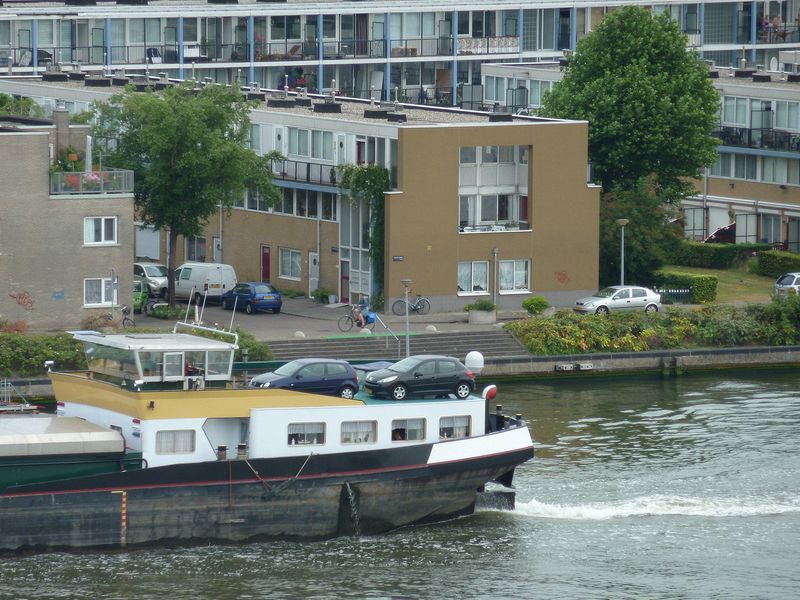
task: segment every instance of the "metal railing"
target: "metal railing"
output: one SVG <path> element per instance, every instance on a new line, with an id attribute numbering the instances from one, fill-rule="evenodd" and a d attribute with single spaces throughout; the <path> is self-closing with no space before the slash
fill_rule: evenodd
<path id="1" fill-rule="evenodd" d="M 134 171 L 118 169 L 107 171 L 75 172 L 55 172 L 50 174 L 50 195 L 107 194 L 113 194 L 132 193 L 134 189 Z"/>
<path id="2" fill-rule="evenodd" d="M 721 126 L 715 134 L 720 139 L 720 143 L 727 146 L 746 147 L 778 150 L 794 152 L 800 152 L 800 134 L 781 130 L 769 129 L 754 129 L 742 127 Z"/>
<path id="3" fill-rule="evenodd" d="M 303 161 L 287 160 L 272 162 L 273 176 L 277 179 L 289 180 L 298 182 L 313 183 L 335 186 L 337 185 L 337 179 L 335 167 L 329 164 L 325 164 Z"/>

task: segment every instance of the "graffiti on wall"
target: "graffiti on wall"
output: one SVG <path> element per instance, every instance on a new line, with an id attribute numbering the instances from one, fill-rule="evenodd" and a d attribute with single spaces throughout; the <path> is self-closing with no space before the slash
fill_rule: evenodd
<path id="1" fill-rule="evenodd" d="M 21 306 L 27 310 L 33 310 L 34 302 L 33 298 L 31 296 L 26 290 L 22 292 L 12 292 L 8 294 L 11 298 L 15 300 L 17 304 Z"/>
<path id="2" fill-rule="evenodd" d="M 569 282 L 570 277 L 567 271 L 554 271 L 554 276 L 557 281 L 563 285 Z"/>

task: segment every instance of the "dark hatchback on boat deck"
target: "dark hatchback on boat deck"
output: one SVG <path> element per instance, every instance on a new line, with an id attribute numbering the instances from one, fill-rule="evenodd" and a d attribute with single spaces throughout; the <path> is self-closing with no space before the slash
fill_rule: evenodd
<path id="1" fill-rule="evenodd" d="M 451 357 L 435 355 L 415 355 L 402 360 L 386 368 L 369 373 L 364 380 L 364 387 L 369 394 L 380 397 L 384 396 L 394 400 L 403 400 L 410 396 L 454 394 L 461 399 L 467 398 L 475 388 L 474 375 L 460 361 Z"/>
<path id="2" fill-rule="evenodd" d="M 274 371 L 255 376 L 249 382 L 250 387 L 286 389 L 310 393 L 339 396 L 345 398 L 353 398 L 359 387 L 356 371 L 348 362 L 342 360 L 319 358 L 305 358 L 291 361 L 280 367 Z"/>

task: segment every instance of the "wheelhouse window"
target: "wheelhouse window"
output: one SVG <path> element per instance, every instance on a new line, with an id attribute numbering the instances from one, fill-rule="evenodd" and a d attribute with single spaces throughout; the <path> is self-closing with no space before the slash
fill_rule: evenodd
<path id="1" fill-rule="evenodd" d="M 440 418 L 439 425 L 439 435 L 440 439 L 466 438 L 470 436 L 470 416 L 451 416 Z"/>
<path id="2" fill-rule="evenodd" d="M 195 430 L 165 430 L 156 432 L 156 446 L 155 450 L 156 454 L 190 454 L 195 452 Z"/>
<path id="3" fill-rule="evenodd" d="M 341 423 L 341 444 L 347 444 L 374 443 L 377 441 L 377 421 L 352 421 Z"/>
<path id="4" fill-rule="evenodd" d="M 325 445 L 325 423 L 319 423 L 293 423 L 288 425 L 288 445 Z"/>
<path id="5" fill-rule="evenodd" d="M 84 244 L 89 245 L 115 244 L 117 241 L 117 217 L 90 217 L 84 219 Z"/>
<path id="6" fill-rule="evenodd" d="M 392 441 L 421 441 L 425 439 L 425 418 L 416 418 L 414 419 L 398 419 L 392 421 Z"/>
<path id="7" fill-rule="evenodd" d="M 111 306 L 112 302 L 116 304 L 116 296 L 111 278 L 89 278 L 84 280 L 84 305 L 88 307 L 94 307 Z"/>
<path id="8" fill-rule="evenodd" d="M 300 251 L 292 249 L 282 248 L 279 251 L 280 256 L 279 267 L 279 275 L 281 278 L 294 279 L 299 280 L 301 277 L 301 255 Z"/>
<path id="9" fill-rule="evenodd" d="M 487 293 L 488 289 L 488 281 L 489 265 L 488 261 L 475 261 L 471 262 L 460 262 L 458 265 L 458 291 L 460 294 Z"/>
<path id="10" fill-rule="evenodd" d="M 529 291 L 530 287 L 530 261 L 526 260 L 505 260 L 500 262 L 499 270 L 500 292 Z"/>

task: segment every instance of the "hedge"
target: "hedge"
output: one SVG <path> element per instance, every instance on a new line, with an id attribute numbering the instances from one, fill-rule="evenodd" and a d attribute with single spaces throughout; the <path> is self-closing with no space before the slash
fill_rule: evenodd
<path id="1" fill-rule="evenodd" d="M 692 291 L 690 299 L 690 303 L 705 303 L 712 302 L 716 299 L 718 278 L 712 275 L 698 275 L 676 271 L 659 270 L 655 274 L 655 282 L 658 287 L 663 288 L 675 287 L 678 288 L 690 288 Z"/>
<path id="2" fill-rule="evenodd" d="M 768 244 L 734 244 L 706 243 L 683 240 L 671 262 L 677 265 L 705 268 L 728 269 L 744 262 L 755 253 L 760 253 L 771 250 L 772 246 Z"/>
<path id="3" fill-rule="evenodd" d="M 758 274 L 761 275 L 776 278 L 787 272 L 795 272 L 800 271 L 800 255 L 796 253 L 774 250 L 770 250 L 759 253 L 758 270 Z"/>

